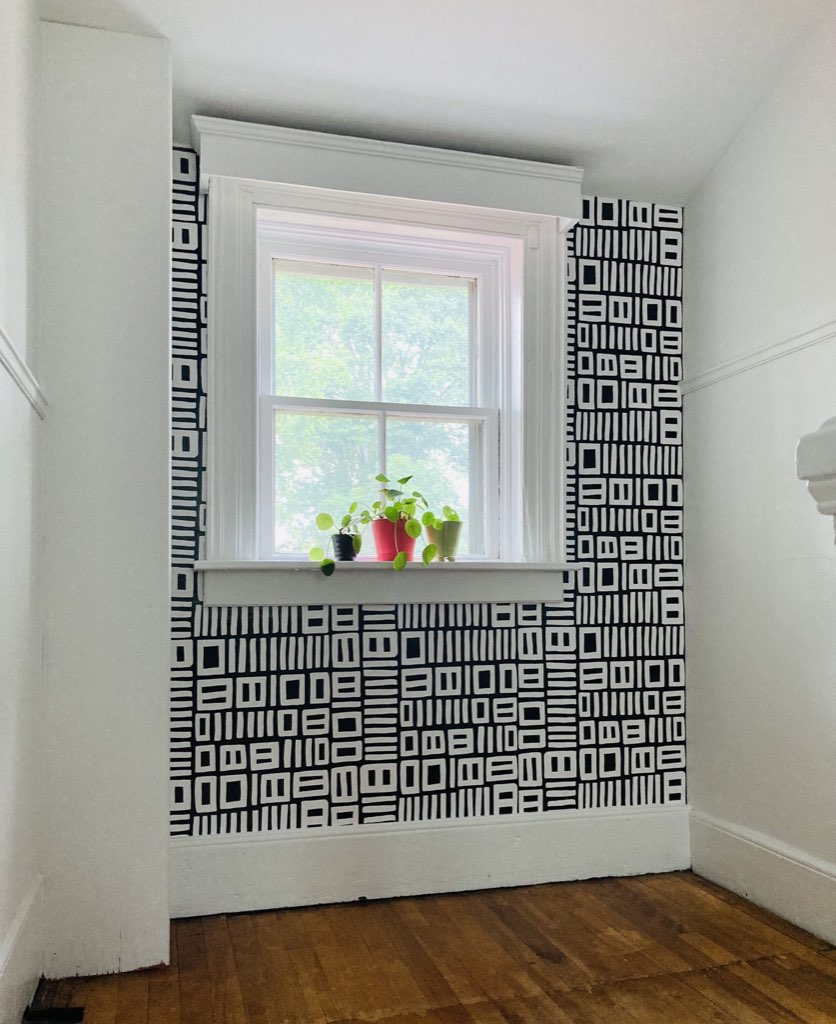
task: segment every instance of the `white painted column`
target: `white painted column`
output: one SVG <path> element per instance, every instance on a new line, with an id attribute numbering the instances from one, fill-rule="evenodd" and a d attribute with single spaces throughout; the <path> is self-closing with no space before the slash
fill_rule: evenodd
<path id="1" fill-rule="evenodd" d="M 44 24 L 40 170 L 42 339 L 38 363 L 51 406 L 43 445 L 43 579 L 48 786 L 45 828 L 47 976 L 112 972 L 158 963 L 168 959 L 168 853 L 167 832 L 168 552 L 169 206 L 171 143 L 171 86 L 169 46 L 164 40 L 56 24 Z"/>

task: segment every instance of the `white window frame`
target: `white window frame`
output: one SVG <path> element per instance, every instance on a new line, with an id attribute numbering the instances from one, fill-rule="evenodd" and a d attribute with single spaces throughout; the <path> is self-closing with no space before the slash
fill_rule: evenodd
<path id="1" fill-rule="evenodd" d="M 201 155 L 202 185 L 209 190 L 209 309 L 207 533 L 203 559 L 195 563 L 204 581 L 203 600 L 208 604 L 357 603 L 361 601 L 558 600 L 562 592 L 561 572 L 575 567 L 565 563 L 565 321 L 565 232 L 579 216 L 581 171 L 577 169 L 194 117 L 193 136 Z M 522 326 L 517 369 L 506 374 L 523 396 L 517 424 L 519 442 L 515 453 L 501 452 L 502 466 L 517 460 L 521 482 L 513 498 L 525 530 L 515 558 L 413 568 L 404 573 L 380 572 L 384 563 L 347 563 L 327 581 L 313 565 L 262 559 L 254 529 L 257 486 L 256 257 L 256 230 L 258 210 L 279 209 L 283 218 L 313 214 L 390 222 L 393 231 L 445 229 L 516 241 L 523 256 L 523 292 L 510 303 Z M 503 442 L 512 435 L 504 423 Z M 534 212 L 513 212 L 515 205 Z"/>
<path id="2" fill-rule="evenodd" d="M 522 562 L 521 508 L 522 483 L 519 460 L 511 456 L 521 446 L 522 396 L 520 392 L 521 304 L 507 298 L 521 292 L 522 246 L 517 239 L 403 224 L 396 233 L 391 222 L 339 218 L 314 213 L 305 218 L 277 208 L 259 209 L 257 216 L 257 314 L 258 318 L 257 371 L 259 402 L 257 486 L 259 490 L 256 549 L 261 559 L 292 560 L 294 555 L 274 554 L 273 529 L 275 485 L 272 416 L 275 409 L 378 413 L 381 420 L 379 467 L 384 470 L 385 423 L 388 416 L 480 422 L 482 429 L 482 457 L 471 468 L 471 481 L 479 483 L 473 497 L 481 512 L 482 559 Z M 375 268 L 376 281 L 382 264 L 387 268 L 472 279 L 476 289 L 470 336 L 478 338 L 471 365 L 471 394 L 482 397 L 478 405 L 452 406 L 298 398 L 273 395 L 274 324 L 272 259 Z M 500 416 L 509 426 L 500 433 Z"/>

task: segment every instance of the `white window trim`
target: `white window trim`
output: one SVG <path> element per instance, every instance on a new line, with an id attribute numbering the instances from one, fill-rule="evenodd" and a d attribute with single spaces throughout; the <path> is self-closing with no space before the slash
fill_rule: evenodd
<path id="1" fill-rule="evenodd" d="M 386 198 L 387 184 L 371 180 L 380 195 L 271 183 L 214 174 L 209 170 L 209 316 L 207 534 L 206 557 L 195 566 L 203 572 L 207 604 L 246 604 L 244 574 L 258 593 L 257 603 L 298 603 L 344 599 L 334 590 L 318 586 L 334 582 L 311 574 L 315 567 L 297 563 L 259 560 L 254 531 L 257 495 L 251 460 L 240 460 L 241 451 L 256 452 L 256 218 L 258 209 L 270 207 L 309 215 L 312 209 L 345 217 L 380 220 L 382 215 L 394 224 L 449 228 L 520 239 L 525 247 L 522 360 L 519 369 L 524 397 L 522 458 L 524 485 L 519 494 L 519 509 L 527 528 L 524 560 L 457 566 L 438 587 L 438 568 L 410 567 L 394 590 L 407 585 L 417 572 L 432 582 L 433 600 L 554 600 L 541 595 L 555 593 L 554 573 L 573 568 L 565 562 L 564 508 L 565 396 L 564 322 L 565 232 L 575 220 L 552 213 L 517 213 L 502 209 Z M 343 575 L 352 582 L 353 602 L 383 599 L 383 578 L 368 562 Z M 476 182 L 473 195 L 480 197 L 478 161 L 484 160 L 488 179 L 497 159 L 445 153 L 449 164 L 458 156 Z M 275 569 L 275 587 L 265 594 L 263 569 Z M 298 588 L 302 578 L 315 581 L 316 598 Z M 502 161 L 501 173 L 507 177 L 511 161 Z M 237 580 L 234 594 L 224 581 Z M 425 600 L 416 593 L 402 600 Z M 372 143 L 374 152 L 389 144 Z M 495 578 L 499 589 L 485 583 Z M 394 147 L 420 151 L 421 147 Z M 367 162 L 375 153 L 363 153 Z M 406 158 L 396 153 L 401 166 Z"/>
<path id="2" fill-rule="evenodd" d="M 390 415 L 481 421 L 483 429 L 482 463 L 472 467 L 481 484 L 475 497 L 482 511 L 479 535 L 485 529 L 482 558 L 507 561 L 523 560 L 521 504 L 522 491 L 521 460 L 509 455 L 521 449 L 522 402 L 520 361 L 521 355 L 522 303 L 506 299 L 518 285 L 523 265 L 522 242 L 517 238 L 429 228 L 422 225 L 339 218 L 314 214 L 301 218 L 296 211 L 258 210 L 258 352 L 260 405 L 258 486 L 260 493 L 259 535 L 255 549 L 261 558 L 287 560 L 286 556 L 273 554 L 271 533 L 263 510 L 273 504 L 274 487 L 272 437 L 267 421 L 271 408 L 288 407 L 371 412 L 372 403 L 302 399 L 278 399 L 272 396 L 273 318 L 271 261 L 273 257 L 350 265 L 384 264 L 414 272 L 453 274 L 475 281 L 477 298 L 474 319 L 478 322 L 479 346 L 472 368 L 472 394 L 483 396 L 478 406 L 447 407 L 376 401 L 372 405 Z M 509 428 L 499 434 L 500 409 Z M 318 210 L 323 200 L 313 200 Z"/>

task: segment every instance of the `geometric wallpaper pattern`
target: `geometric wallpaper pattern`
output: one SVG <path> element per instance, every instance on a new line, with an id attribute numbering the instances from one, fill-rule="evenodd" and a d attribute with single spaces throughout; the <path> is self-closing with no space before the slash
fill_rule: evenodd
<path id="1" fill-rule="evenodd" d="M 584 567 L 568 577 L 565 603 L 214 608 L 201 605 L 193 563 L 202 556 L 206 515 L 203 481 L 206 438 L 206 220 L 195 152 L 176 148 L 173 157 L 172 277 L 173 401 L 172 446 L 172 835 L 217 835 L 357 824 L 438 820 L 571 809 L 683 803 L 685 799 L 682 423 L 679 383 L 682 369 L 682 213 L 681 208 L 590 197 L 570 240 L 568 302 L 567 514 L 569 558 Z"/>

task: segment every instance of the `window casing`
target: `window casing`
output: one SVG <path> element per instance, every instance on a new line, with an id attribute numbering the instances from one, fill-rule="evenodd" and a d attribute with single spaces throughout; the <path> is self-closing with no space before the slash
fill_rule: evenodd
<path id="1" fill-rule="evenodd" d="M 312 229 L 333 233 L 338 221 L 347 230 L 364 232 L 384 248 L 396 236 L 410 239 L 417 250 L 447 246 L 444 261 L 482 259 L 482 282 L 508 275 L 518 286 L 495 290 L 503 341 L 487 341 L 500 401 L 475 407 L 500 409 L 497 436 L 499 485 L 496 497 L 496 557 L 470 563 L 478 570 L 495 566 L 504 591 L 493 593 L 482 570 L 464 588 L 456 584 L 447 600 L 524 599 L 549 599 L 554 589 L 542 573 L 566 567 L 563 542 L 564 417 L 563 314 L 563 222 L 557 217 L 268 183 L 219 175 L 209 180 L 209 311 L 207 533 L 204 559 L 197 564 L 209 581 L 212 568 L 227 574 L 224 587 L 214 582 L 207 602 L 246 604 L 247 579 L 259 581 L 253 592 L 263 604 L 271 592 L 262 573 L 246 576 L 245 569 L 305 567 L 268 556 L 258 512 L 265 483 L 259 476 L 259 397 L 260 391 L 258 349 L 258 250 L 260 225 L 279 225 L 284 237 Z M 367 586 L 345 590 L 357 599 L 372 600 L 395 587 L 374 573 Z M 507 585 L 519 568 L 530 572 L 528 587 Z M 339 573 L 328 582 L 336 601 L 347 578 Z M 463 562 L 450 567 L 450 581 L 462 579 Z M 289 602 L 276 593 L 275 603 L 299 603 L 312 599 L 303 595 Z M 422 589 L 417 582 L 408 584 L 417 595 Z"/>

